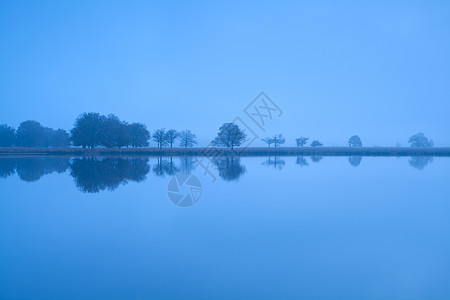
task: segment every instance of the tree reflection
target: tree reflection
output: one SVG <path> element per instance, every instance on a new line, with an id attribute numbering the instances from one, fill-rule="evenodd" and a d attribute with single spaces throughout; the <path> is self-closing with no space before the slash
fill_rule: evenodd
<path id="1" fill-rule="evenodd" d="M 270 157 L 268 157 L 268 159 L 262 163 L 263 165 L 267 166 L 271 166 L 279 170 L 280 170 L 285 166 L 285 162 L 283 159 L 279 159 L 279 158 L 275 156 L 273 159 Z"/>
<path id="2" fill-rule="evenodd" d="M 171 156 L 170 159 L 163 159 L 162 157 L 158 157 L 157 164 L 153 166 L 153 172 L 156 176 L 160 177 L 164 177 L 166 175 L 172 176 L 180 172 L 179 168 L 173 163 L 173 160 Z"/>
<path id="3" fill-rule="evenodd" d="M 184 156 L 186 157 L 180 157 L 180 169 L 182 173 L 189 174 L 195 169 L 195 160 L 194 158 L 189 156 Z"/>
<path id="4" fill-rule="evenodd" d="M 213 159 L 212 161 L 217 168 L 220 177 L 226 181 L 238 181 L 241 175 L 243 175 L 246 171 L 245 167 L 240 163 L 240 158 L 235 156 L 222 156 Z"/>
<path id="5" fill-rule="evenodd" d="M 352 156 L 348 157 L 348 160 L 351 166 L 358 167 L 360 164 L 362 160 L 362 156 Z"/>
<path id="6" fill-rule="evenodd" d="M 311 160 L 316 163 L 320 162 L 323 158 L 322 156 L 311 156 Z"/>
<path id="7" fill-rule="evenodd" d="M 71 168 L 71 176 L 74 178 L 77 188 L 83 192 L 90 193 L 97 193 L 106 189 L 112 191 L 120 186 L 128 183 L 128 180 L 138 182 L 145 180 L 150 168 L 148 163 L 148 159 L 138 158 L 77 158 L 72 161 Z"/>
<path id="8" fill-rule="evenodd" d="M 33 182 L 39 180 L 43 176 L 54 172 L 61 173 L 65 172 L 70 166 L 70 161 L 68 157 L 35 157 L 31 158 L 20 158 L 16 160 L 17 162 L 16 168 L 20 179 L 27 182 Z"/>
<path id="9" fill-rule="evenodd" d="M 297 164 L 301 166 L 302 167 L 309 166 L 309 165 L 306 159 L 302 156 L 297 156 L 296 163 Z"/>
<path id="10" fill-rule="evenodd" d="M 414 156 L 409 158 L 409 163 L 412 167 L 417 169 L 419 170 L 423 170 L 427 165 L 433 161 L 433 157 L 425 156 Z"/>
<path id="11" fill-rule="evenodd" d="M 11 158 L 0 158 L 0 178 L 6 178 L 15 174 L 16 170 L 16 160 Z"/>

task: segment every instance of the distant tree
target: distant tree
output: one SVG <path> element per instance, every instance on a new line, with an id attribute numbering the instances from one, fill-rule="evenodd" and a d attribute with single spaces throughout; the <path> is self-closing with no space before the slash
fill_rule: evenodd
<path id="1" fill-rule="evenodd" d="M 350 156 L 348 159 L 348 160 L 350 164 L 350 165 L 355 167 L 359 166 L 362 160 L 362 156 Z"/>
<path id="2" fill-rule="evenodd" d="M 14 145 L 15 144 L 16 134 L 15 129 L 5 124 L 1 124 L 0 127 L 0 147 L 10 147 Z"/>
<path id="3" fill-rule="evenodd" d="M 324 145 L 320 142 L 321 141 L 316 140 L 312 142 L 311 145 L 313 147 L 320 147 Z"/>
<path id="4" fill-rule="evenodd" d="M 355 135 L 354 135 L 349 139 L 348 143 L 350 148 L 351 147 L 362 147 L 362 142 L 359 136 Z"/>
<path id="5" fill-rule="evenodd" d="M 276 169 L 280 170 L 285 166 L 285 162 L 284 160 L 279 158 L 276 155 L 272 160 L 271 157 L 268 157 L 268 159 L 262 163 L 262 165 L 271 166 L 275 168 Z"/>
<path id="6" fill-rule="evenodd" d="M 274 143 L 273 139 L 270 137 L 265 137 L 267 138 L 263 138 L 262 141 L 268 144 L 268 147 L 270 147 L 270 145 Z"/>
<path id="7" fill-rule="evenodd" d="M 302 137 L 296 138 L 297 147 L 303 147 L 308 143 L 306 142 L 310 139 L 309 138 L 301 136 Z"/>
<path id="8" fill-rule="evenodd" d="M 46 147 L 50 147 L 52 146 L 52 142 L 54 134 L 54 130 L 52 128 L 44 127 L 44 132 L 41 145 L 39 146 Z"/>
<path id="9" fill-rule="evenodd" d="M 163 129 L 159 129 L 154 132 L 152 136 L 153 139 L 157 144 L 160 149 L 164 146 L 167 145 L 166 137 L 165 132 L 166 134 L 164 127 Z"/>
<path id="10" fill-rule="evenodd" d="M 84 113 L 77 117 L 75 122 L 74 127 L 71 131 L 71 139 L 74 146 L 78 146 L 93 148 L 101 144 L 101 136 L 103 123 L 107 117 L 101 115 L 97 113 Z"/>
<path id="11" fill-rule="evenodd" d="M 280 134 L 276 135 L 275 135 L 272 137 L 274 145 L 275 148 L 280 145 L 284 144 L 285 142 L 285 138 Z"/>
<path id="12" fill-rule="evenodd" d="M 196 137 L 196 135 L 194 134 L 189 130 L 184 130 L 186 131 L 181 131 L 179 136 L 180 138 L 180 146 L 185 148 L 195 146 L 193 145 L 197 144 Z"/>
<path id="13" fill-rule="evenodd" d="M 55 147 L 66 147 L 70 146 L 70 136 L 68 132 L 66 130 L 62 129 L 56 129 L 58 130 L 54 130 L 53 135 L 52 142 L 52 146 Z"/>
<path id="14" fill-rule="evenodd" d="M 172 148 L 174 141 L 178 138 L 179 134 L 176 130 L 172 129 L 170 130 L 169 130 L 165 133 L 165 137 L 164 137 L 167 143 L 170 144 L 170 148 Z"/>
<path id="15" fill-rule="evenodd" d="M 128 125 L 126 122 L 122 122 L 117 116 L 113 114 L 109 114 L 104 120 L 102 124 L 100 134 L 101 138 L 100 141 L 100 145 L 110 148 L 116 147 L 121 148 L 121 147 L 129 145 L 131 140 L 128 129 Z"/>
<path id="16" fill-rule="evenodd" d="M 417 133 L 409 138 L 408 143 L 412 144 L 411 145 L 411 147 L 433 147 L 434 145 L 433 141 L 428 139 L 423 133 Z"/>
<path id="17" fill-rule="evenodd" d="M 43 141 L 44 135 L 44 128 L 39 122 L 30 120 L 21 123 L 17 131 L 17 140 L 16 142 L 17 146 L 26 147 L 37 147 L 41 146 Z"/>
<path id="18" fill-rule="evenodd" d="M 130 146 L 134 148 L 139 147 L 145 147 L 149 145 L 150 133 L 147 129 L 146 125 L 141 123 L 132 123 L 128 125 L 128 130 L 130 137 Z"/>
<path id="19" fill-rule="evenodd" d="M 214 139 L 213 144 L 216 146 L 222 146 L 233 149 L 236 146 L 240 146 L 246 139 L 246 134 L 239 127 L 239 126 L 233 123 L 224 123 L 219 129 L 218 136 Z"/>

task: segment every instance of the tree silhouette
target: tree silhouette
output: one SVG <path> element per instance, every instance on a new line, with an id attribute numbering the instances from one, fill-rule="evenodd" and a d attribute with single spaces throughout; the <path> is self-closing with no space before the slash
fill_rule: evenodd
<path id="1" fill-rule="evenodd" d="M 170 148 L 172 148 L 174 141 L 178 138 L 179 134 L 176 130 L 172 129 L 166 132 L 164 138 L 169 145 L 170 143 Z"/>
<path id="2" fill-rule="evenodd" d="M 275 148 L 280 145 L 284 144 L 285 142 L 285 138 L 280 134 L 276 135 L 275 134 L 272 138 L 274 145 Z"/>
<path id="3" fill-rule="evenodd" d="M 42 142 L 41 146 L 44 147 L 66 147 L 70 146 L 70 136 L 67 131 L 66 131 L 62 129 L 55 130 L 51 128 L 45 127 L 44 128 L 44 133 Z"/>
<path id="4" fill-rule="evenodd" d="M 72 142 L 74 146 L 78 146 L 93 148 L 101 144 L 101 140 L 102 128 L 105 117 L 97 113 L 84 113 L 77 117 L 75 122 L 74 127 L 71 131 L 71 136 Z"/>
<path id="5" fill-rule="evenodd" d="M 16 159 L 10 158 L 0 158 L 0 178 L 6 178 L 15 174 L 16 170 Z"/>
<path id="6" fill-rule="evenodd" d="M 312 142 L 311 145 L 313 147 L 320 147 L 324 145 L 320 142 L 321 141 L 316 140 Z"/>
<path id="7" fill-rule="evenodd" d="M 414 168 L 420 170 L 424 170 L 424 169 L 427 165 L 433 161 L 433 157 L 425 156 L 414 156 L 409 159 L 409 164 Z"/>
<path id="8" fill-rule="evenodd" d="M 262 139 L 261 140 L 267 144 L 270 149 L 270 145 L 274 143 L 273 139 L 271 137 L 267 137 Z"/>
<path id="9" fill-rule="evenodd" d="M 224 123 L 219 129 L 218 136 L 214 139 L 213 143 L 215 146 L 231 148 L 232 150 L 236 146 L 240 146 L 246 139 L 246 135 L 239 127 L 239 126 L 233 123 Z"/>
<path id="10" fill-rule="evenodd" d="M 349 142 L 348 140 L 349 147 L 362 147 L 362 142 L 359 136 L 355 135 L 352 135 L 354 136 L 350 137 Z"/>
<path id="11" fill-rule="evenodd" d="M 180 157 L 180 171 L 183 173 L 190 174 L 195 167 L 195 161 L 192 157 L 188 156 L 182 156 L 184 157 Z"/>
<path id="12" fill-rule="evenodd" d="M 194 135 L 190 130 L 180 131 L 180 146 L 185 148 L 195 146 L 193 145 L 197 144 L 196 137 L 195 133 Z"/>
<path id="13" fill-rule="evenodd" d="M 44 135 L 44 128 L 38 121 L 28 120 L 30 121 L 25 121 L 21 123 L 17 131 L 17 140 L 16 142 L 17 146 L 26 147 L 37 147 L 41 146 L 43 141 Z"/>
<path id="14" fill-rule="evenodd" d="M 145 147 L 149 146 L 150 133 L 147 129 L 146 125 L 141 123 L 132 123 L 128 125 L 128 130 L 130 138 L 130 146 L 134 148 L 141 147 Z"/>
<path id="15" fill-rule="evenodd" d="M 409 138 L 408 143 L 412 144 L 411 145 L 411 147 L 433 147 L 434 144 L 432 140 L 430 140 L 422 133 L 417 133 Z"/>
<path id="16" fill-rule="evenodd" d="M 109 114 L 103 121 L 101 126 L 100 135 L 101 136 L 100 141 L 100 145 L 110 148 L 116 147 L 121 148 L 121 147 L 129 145 L 131 141 L 131 139 L 128 128 L 128 124 L 126 122 L 122 122 L 118 117 L 113 114 Z"/>
<path id="17" fill-rule="evenodd" d="M 163 129 L 159 129 L 154 132 L 152 136 L 153 139 L 157 144 L 160 149 L 164 146 L 167 145 L 166 137 L 165 132 L 166 134 L 164 127 Z"/>
<path id="18" fill-rule="evenodd" d="M 5 124 L 1 124 L 0 127 L 0 147 L 10 147 L 14 145 L 15 143 L 16 136 L 15 129 Z"/>
<path id="19" fill-rule="evenodd" d="M 301 136 L 302 137 L 296 138 L 296 141 L 297 147 L 303 147 L 308 143 L 306 142 L 310 139 L 309 138 Z"/>

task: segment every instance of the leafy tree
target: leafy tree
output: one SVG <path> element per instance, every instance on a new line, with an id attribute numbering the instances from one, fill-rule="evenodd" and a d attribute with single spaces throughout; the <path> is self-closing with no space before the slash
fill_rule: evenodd
<path id="1" fill-rule="evenodd" d="M 164 137 L 167 143 L 170 144 L 170 148 L 172 148 L 174 141 L 178 138 L 179 134 L 176 130 L 172 129 L 166 132 Z"/>
<path id="2" fill-rule="evenodd" d="M 308 143 L 306 142 L 310 139 L 309 138 L 301 136 L 302 137 L 300 137 L 296 139 L 297 147 L 303 147 Z"/>
<path id="3" fill-rule="evenodd" d="M 102 123 L 100 133 L 101 138 L 100 141 L 100 145 L 104 146 L 108 148 L 117 147 L 121 148 L 121 147 L 129 145 L 131 139 L 129 133 L 128 126 L 126 122 L 122 122 L 118 117 L 113 114 L 109 114 Z"/>
<path id="4" fill-rule="evenodd" d="M 428 139 L 423 133 L 417 133 L 409 138 L 408 143 L 412 144 L 411 145 L 411 147 L 433 147 L 434 145 L 433 141 Z"/>
<path id="5" fill-rule="evenodd" d="M 93 148 L 101 144 L 101 135 L 103 123 L 107 117 L 101 115 L 97 113 L 84 113 L 77 117 L 75 122 L 74 127 L 71 131 L 71 139 L 74 146 L 78 146 Z"/>
<path id="6" fill-rule="evenodd" d="M 217 137 L 213 141 L 214 146 L 222 146 L 233 149 L 236 146 L 240 146 L 246 139 L 246 134 L 239 127 L 239 126 L 233 123 L 224 123 L 219 129 Z"/>
<path id="7" fill-rule="evenodd" d="M 180 146 L 185 148 L 195 146 L 193 145 L 197 144 L 196 137 L 195 133 L 194 135 L 190 130 L 186 130 L 181 132 L 180 133 Z"/>
<path id="8" fill-rule="evenodd" d="M 15 144 L 16 134 L 15 129 L 5 124 L 1 124 L 0 127 L 0 147 L 10 147 L 14 145 Z"/>
<path id="9" fill-rule="evenodd" d="M 62 129 L 56 129 L 58 130 L 54 130 L 53 135 L 52 142 L 52 146 L 55 147 L 66 147 L 70 146 L 70 136 L 68 132 L 66 130 Z"/>
<path id="10" fill-rule="evenodd" d="M 44 135 L 44 128 L 39 122 L 30 120 L 21 123 L 17 131 L 17 143 L 16 141 L 17 146 L 26 147 L 37 147 L 41 146 L 43 141 Z"/>
<path id="11" fill-rule="evenodd" d="M 274 145 L 275 148 L 280 145 L 284 144 L 285 142 L 285 138 L 280 134 L 276 135 L 275 134 L 272 138 Z"/>
<path id="12" fill-rule="evenodd" d="M 320 147 L 324 145 L 320 142 L 321 141 L 316 140 L 312 142 L 311 145 L 313 147 Z"/>
<path id="13" fill-rule="evenodd" d="M 261 140 L 269 145 L 267 146 L 270 147 L 270 145 L 274 143 L 273 139 L 271 137 L 267 137 L 262 139 Z"/>
<path id="14" fill-rule="evenodd" d="M 154 132 L 152 136 L 153 139 L 157 144 L 160 149 L 164 146 L 167 145 L 166 137 L 165 132 L 166 134 L 164 127 L 163 129 L 159 129 Z"/>
<path id="15" fill-rule="evenodd" d="M 362 142 L 359 136 L 355 135 L 352 135 L 354 136 L 350 137 L 349 142 L 348 140 L 349 147 L 362 147 Z"/>
<path id="16" fill-rule="evenodd" d="M 139 147 L 145 147 L 149 145 L 150 133 L 147 129 L 146 125 L 141 123 L 133 123 L 128 125 L 128 130 L 130 137 L 130 146 L 134 148 Z"/>

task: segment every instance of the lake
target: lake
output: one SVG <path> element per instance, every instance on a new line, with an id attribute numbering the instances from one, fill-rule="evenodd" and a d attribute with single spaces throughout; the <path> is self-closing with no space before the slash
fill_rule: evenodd
<path id="1" fill-rule="evenodd" d="M 450 157 L 227 157 L 215 159 L 186 157 L 82 158 L 54 157 L 0 158 L 0 299 L 450 299 Z"/>

